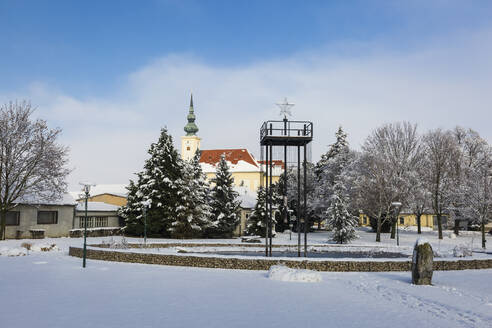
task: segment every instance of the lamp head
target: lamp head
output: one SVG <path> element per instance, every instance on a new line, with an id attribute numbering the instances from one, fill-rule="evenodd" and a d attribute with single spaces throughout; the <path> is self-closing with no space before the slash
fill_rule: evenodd
<path id="1" fill-rule="evenodd" d="M 95 186 L 95 184 L 87 182 L 81 182 L 79 183 L 82 187 L 82 191 L 86 194 L 89 194 L 90 192 L 91 187 L 94 186 Z"/>
<path id="2" fill-rule="evenodd" d="M 402 203 L 400 202 L 392 202 L 391 205 L 393 207 L 398 208 L 402 206 Z"/>

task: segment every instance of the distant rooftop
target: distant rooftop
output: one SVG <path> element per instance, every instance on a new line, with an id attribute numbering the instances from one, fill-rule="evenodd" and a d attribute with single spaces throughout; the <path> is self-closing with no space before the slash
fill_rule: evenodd
<path id="1" fill-rule="evenodd" d="M 18 202 L 15 202 L 19 204 L 40 205 L 76 205 L 77 203 L 75 199 L 71 194 L 72 193 L 64 193 L 57 199 L 47 201 L 42 199 L 43 198 L 32 195 L 27 195 L 16 201 Z"/>
<path id="2" fill-rule="evenodd" d="M 92 187 L 91 188 L 90 192 L 90 196 L 95 196 L 105 194 L 109 194 L 122 197 L 127 197 L 128 191 L 126 188 L 128 184 L 99 184 Z M 81 191 L 71 191 L 70 194 L 76 199 L 81 199 L 82 197 L 83 192 Z"/>
<path id="3" fill-rule="evenodd" d="M 88 209 L 88 211 L 105 212 L 114 212 L 118 210 L 119 206 L 114 205 L 101 202 L 89 202 L 87 203 Z M 85 202 L 79 202 L 77 205 L 76 210 L 79 211 L 85 211 Z"/>

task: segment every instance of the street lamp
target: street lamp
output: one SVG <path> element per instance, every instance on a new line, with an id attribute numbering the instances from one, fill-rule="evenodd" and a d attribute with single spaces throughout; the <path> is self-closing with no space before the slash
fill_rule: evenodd
<path id="1" fill-rule="evenodd" d="M 397 242 L 397 246 L 399 246 L 399 226 L 398 228 L 399 220 L 399 215 L 402 204 L 401 202 L 393 202 L 392 201 L 391 206 L 395 208 L 396 218 L 396 226 Z"/>
<path id="2" fill-rule="evenodd" d="M 83 186 L 82 191 L 84 192 L 85 202 L 85 210 L 84 231 L 84 235 L 83 256 L 83 268 L 87 267 L 86 266 L 86 261 L 87 245 L 86 240 L 87 236 L 87 232 L 88 212 L 88 199 L 90 195 L 90 190 L 91 186 L 94 186 L 94 184 L 88 183 L 81 183 L 79 184 Z"/>

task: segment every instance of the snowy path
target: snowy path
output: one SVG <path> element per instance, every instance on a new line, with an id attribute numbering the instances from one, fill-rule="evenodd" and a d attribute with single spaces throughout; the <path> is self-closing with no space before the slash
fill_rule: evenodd
<path id="1" fill-rule="evenodd" d="M 492 327 L 492 270 L 435 272 L 434 286 L 411 286 L 409 273 L 322 273 L 323 281 L 319 283 L 297 283 L 268 280 L 265 272 L 203 269 L 89 261 L 86 270 L 82 269 L 80 259 L 68 257 L 64 252 L 36 253 L 21 257 L 0 257 L 0 314 L 2 328 L 47 327 L 238 327 L 473 327 Z"/>

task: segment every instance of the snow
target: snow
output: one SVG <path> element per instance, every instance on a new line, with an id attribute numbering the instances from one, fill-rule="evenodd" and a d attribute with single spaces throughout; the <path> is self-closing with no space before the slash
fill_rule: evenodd
<path id="1" fill-rule="evenodd" d="M 229 161 L 226 161 L 227 164 L 229 168 L 229 171 L 233 173 L 242 172 L 260 172 L 260 168 L 259 167 L 247 162 L 243 160 L 238 160 L 237 164 L 235 164 Z M 210 163 L 201 162 L 200 164 L 204 173 L 215 173 L 216 171 L 216 165 L 208 164 Z"/>
<path id="2" fill-rule="evenodd" d="M 466 245 L 458 245 L 454 247 L 453 252 L 453 256 L 456 257 L 465 257 L 472 256 L 473 254 L 471 249 Z"/>
<path id="3" fill-rule="evenodd" d="M 21 204 L 42 205 L 76 205 L 77 203 L 74 197 L 72 197 L 71 193 L 63 193 L 58 199 L 47 201 L 38 198 L 37 196 L 33 195 L 26 195 L 24 196 L 20 199 L 15 202 Z"/>
<path id="4" fill-rule="evenodd" d="M 492 270 L 434 272 L 433 286 L 412 286 L 410 272 L 366 273 L 318 273 L 323 280 L 315 283 L 293 283 L 269 279 L 268 272 L 195 268 L 119 263 L 88 260 L 86 269 L 82 269 L 82 259 L 67 256 L 66 251 L 56 252 L 31 252 L 29 256 L 13 257 L 0 257 L 1 281 L 0 298 L 1 326 L 21 328 L 40 327 L 60 328 L 105 327 L 131 328 L 136 327 L 282 327 L 420 327 L 492 327 L 492 286 L 489 282 Z M 50 239 L 65 249 L 69 244 L 81 245 L 81 239 Z M 0 242 L 0 246 L 16 244 L 20 241 Z"/>
<path id="5" fill-rule="evenodd" d="M 87 202 L 88 211 L 107 212 L 116 212 L 119 208 L 119 206 L 114 205 L 101 202 Z M 76 207 L 77 211 L 85 211 L 85 202 L 79 202 Z"/>
<path id="6" fill-rule="evenodd" d="M 270 267 L 268 274 L 269 279 L 288 282 L 322 282 L 322 277 L 320 273 L 315 271 L 303 269 L 292 269 L 282 265 L 277 265 Z"/>

